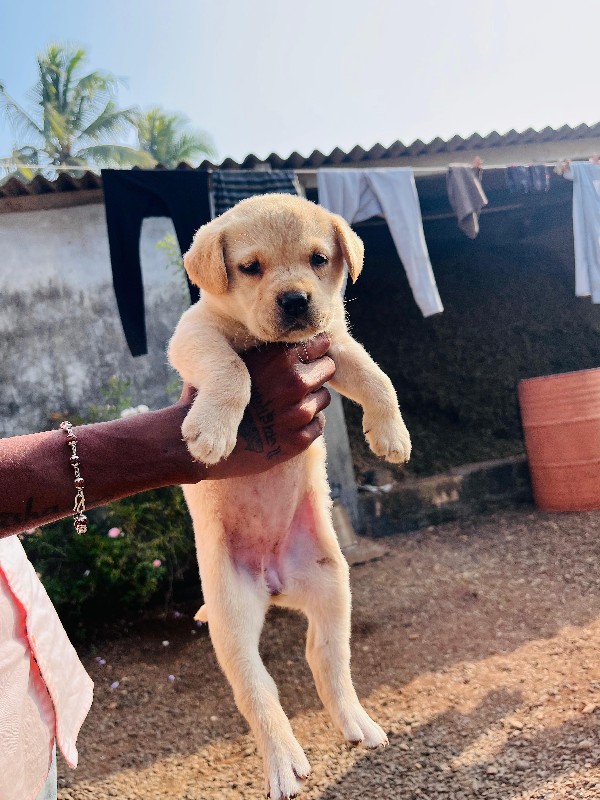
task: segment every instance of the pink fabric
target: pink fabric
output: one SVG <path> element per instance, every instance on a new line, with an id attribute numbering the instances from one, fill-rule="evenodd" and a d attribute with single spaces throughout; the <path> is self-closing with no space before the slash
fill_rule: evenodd
<path id="1" fill-rule="evenodd" d="M 68 638 L 45 590 L 28 559 L 16 535 L 0 539 L 0 795 L 3 800 L 31 800 L 36 797 L 48 774 L 55 738 L 68 764 L 74 768 L 78 760 L 76 741 L 79 730 L 90 708 L 93 695 L 93 685 Z"/>

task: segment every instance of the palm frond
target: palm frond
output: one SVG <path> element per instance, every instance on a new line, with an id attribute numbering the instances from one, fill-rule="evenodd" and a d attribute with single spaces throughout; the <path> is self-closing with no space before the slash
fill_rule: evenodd
<path id="1" fill-rule="evenodd" d="M 69 100 L 71 92 L 71 82 L 76 71 L 79 66 L 85 59 L 85 51 L 80 48 L 72 52 L 72 53 L 65 67 L 63 83 L 63 106 L 62 110 L 66 115 L 70 102 Z"/>
<path id="2" fill-rule="evenodd" d="M 98 116 L 85 128 L 80 131 L 80 136 L 96 141 L 106 135 L 112 135 L 122 133 L 125 129 L 131 125 L 134 113 L 132 109 L 118 109 L 113 100 L 109 100 Z"/>
<path id="3" fill-rule="evenodd" d="M 43 137 L 43 129 L 36 122 L 6 91 L 4 84 L 0 83 L 0 110 L 7 119 L 15 131 L 15 134 L 23 137 L 28 136 L 39 137 Z"/>
<path id="4" fill-rule="evenodd" d="M 145 168 L 151 168 L 156 165 L 156 161 L 146 152 L 126 145 L 108 144 L 101 144 L 83 148 L 77 152 L 77 156 L 85 160 L 85 163 L 94 163 L 102 167 L 128 167 L 137 166 Z"/>

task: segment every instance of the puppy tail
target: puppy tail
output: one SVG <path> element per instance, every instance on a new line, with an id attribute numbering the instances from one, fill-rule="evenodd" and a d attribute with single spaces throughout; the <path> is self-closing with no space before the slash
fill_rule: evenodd
<path id="1" fill-rule="evenodd" d="M 203 623 L 208 623 L 208 615 L 206 605 L 203 605 L 195 615 L 194 619 Z"/>

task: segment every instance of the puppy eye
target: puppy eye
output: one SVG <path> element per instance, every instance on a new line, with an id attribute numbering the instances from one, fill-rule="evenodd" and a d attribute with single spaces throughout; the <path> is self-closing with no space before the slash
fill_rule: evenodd
<path id="1" fill-rule="evenodd" d="M 310 262 L 313 267 L 318 267 L 323 266 L 328 263 L 328 258 L 323 254 L 318 252 L 314 252 L 310 258 Z"/>
<path id="2" fill-rule="evenodd" d="M 251 263 L 239 266 L 239 270 L 243 273 L 249 275 L 256 275 L 260 274 L 261 270 L 260 264 L 258 260 L 251 262 Z"/>

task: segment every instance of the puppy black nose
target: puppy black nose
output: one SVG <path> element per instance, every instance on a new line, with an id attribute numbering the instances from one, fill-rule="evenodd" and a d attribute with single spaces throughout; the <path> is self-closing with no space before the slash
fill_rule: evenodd
<path id="1" fill-rule="evenodd" d="M 289 291 L 278 296 L 277 303 L 288 317 L 295 318 L 299 318 L 307 313 L 309 302 L 309 297 L 307 293 L 303 291 Z"/>

